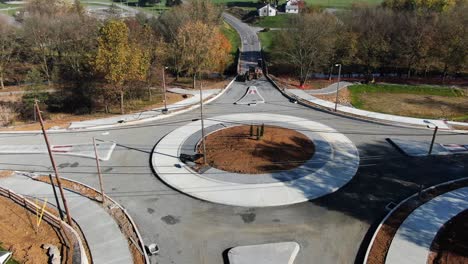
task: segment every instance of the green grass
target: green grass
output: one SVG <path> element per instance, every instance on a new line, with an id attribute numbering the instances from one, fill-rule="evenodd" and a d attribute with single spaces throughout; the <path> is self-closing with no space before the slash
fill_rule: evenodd
<path id="1" fill-rule="evenodd" d="M 347 8 L 351 7 L 354 3 L 363 3 L 371 5 L 376 5 L 380 4 L 383 0 L 305 0 L 305 2 L 309 5 L 325 7 L 336 8 Z"/>
<path id="2" fill-rule="evenodd" d="M 273 45 L 272 46 L 275 35 L 275 34 L 279 33 L 276 31 L 270 31 L 266 32 L 261 32 L 258 34 L 261 44 L 262 47 L 265 52 L 270 52 Z"/>
<path id="3" fill-rule="evenodd" d="M 404 93 L 409 94 L 432 95 L 453 97 L 457 97 L 464 96 L 463 90 L 449 87 L 438 86 L 422 85 L 406 85 L 384 84 L 379 84 L 375 85 L 371 84 L 360 84 L 348 87 L 352 94 L 367 93 Z"/>
<path id="4" fill-rule="evenodd" d="M 338 8 L 347 8 L 351 7 L 354 3 L 365 3 L 371 5 L 376 5 L 380 4 L 383 0 L 305 0 L 305 2 L 309 5 L 325 7 Z M 218 4 L 222 4 L 232 6 L 236 4 L 234 3 L 257 3 L 257 1 L 247 0 L 212 0 L 213 3 Z M 285 3 L 287 1 L 283 0 L 282 0 L 278 2 L 280 6 L 281 5 Z"/>
<path id="5" fill-rule="evenodd" d="M 289 27 L 289 19 L 293 16 L 297 16 L 293 14 L 282 14 L 280 15 L 268 17 L 261 17 L 257 19 L 254 23 L 255 26 L 267 28 L 280 28 Z"/>
<path id="6" fill-rule="evenodd" d="M 5 263 L 7 264 L 19 264 L 19 262 L 18 262 L 12 258 Z M 1 243 L 2 244 L 0 241 L 0 251 L 7 251 L 1 247 Z"/>
<path id="7" fill-rule="evenodd" d="M 240 37 L 235 29 L 231 27 L 228 23 L 224 22 L 223 21 L 223 25 L 221 27 L 221 31 L 223 34 L 229 41 L 231 45 L 231 53 L 234 57 L 236 55 L 237 51 L 241 44 L 241 40 Z"/>
<path id="8" fill-rule="evenodd" d="M 361 84 L 357 85 L 353 85 L 349 87 L 351 104 L 356 108 L 375 112 L 421 118 L 446 118 L 452 120 L 464 121 L 468 120 L 468 93 L 461 89 L 448 87 L 424 85 L 398 85 L 388 84 L 366 85 Z"/>

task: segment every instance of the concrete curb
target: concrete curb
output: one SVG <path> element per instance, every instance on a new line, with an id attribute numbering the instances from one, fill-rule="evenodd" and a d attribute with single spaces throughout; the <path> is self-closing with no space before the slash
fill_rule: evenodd
<path id="1" fill-rule="evenodd" d="M 289 93 L 279 86 L 269 75 L 265 74 L 265 76 L 281 94 L 290 100 L 294 101 L 303 106 L 317 110 L 323 111 L 334 115 L 348 118 L 361 121 L 377 124 L 395 126 L 407 128 L 428 129 L 423 126 L 413 125 L 402 123 L 394 121 L 388 121 L 379 119 L 365 118 L 361 116 L 349 114 L 344 112 L 335 112 L 326 107 L 312 103 L 307 101 L 308 103 L 304 102 L 302 98 L 300 98 L 295 95 Z M 460 130 L 443 130 L 446 131 L 456 133 L 468 134 L 468 131 Z M 455 122 L 447 121 L 448 124 L 452 124 Z"/>
<path id="2" fill-rule="evenodd" d="M 205 126 L 208 127 L 222 123 L 238 122 L 240 121 L 248 123 L 256 122 L 268 124 L 278 124 L 278 122 L 294 120 L 299 127 L 308 129 L 319 128 L 317 143 L 328 146 L 330 150 L 322 157 L 317 155 L 293 171 L 266 173 L 257 177 L 265 177 L 257 182 L 248 182 L 241 180 L 244 174 L 239 174 L 236 179 L 199 174 L 180 160 L 181 145 L 195 133 L 200 130 L 200 125 L 196 123 L 188 124 L 178 128 L 168 134 L 158 142 L 152 152 L 151 161 L 153 170 L 160 179 L 172 188 L 192 197 L 211 202 L 228 205 L 248 207 L 262 207 L 277 206 L 298 203 L 317 198 L 335 191 L 348 183 L 356 173 L 359 163 L 359 154 L 357 149 L 354 145 L 346 136 L 339 134 L 333 129 L 317 122 L 297 117 L 272 114 L 258 113 L 249 113 L 218 116 L 205 122 Z M 325 160 L 328 162 L 316 164 L 318 160 Z M 294 178 L 297 175 L 301 177 Z"/>
<path id="3" fill-rule="evenodd" d="M 48 134 L 63 133 L 70 133 L 84 131 L 88 131 L 99 130 L 109 128 L 117 128 L 129 126 L 163 119 L 185 113 L 200 107 L 198 103 L 187 108 L 183 109 L 164 115 L 132 121 L 120 124 L 107 125 L 97 126 L 87 128 L 73 129 L 47 130 Z M 235 76 L 229 83 L 226 87 L 213 97 L 205 101 L 204 104 L 208 104 L 217 99 L 225 93 L 231 87 L 232 83 L 236 80 L 237 76 Z M 40 130 L 35 130 L 33 131 L 0 131 L 0 135 L 3 134 L 39 134 L 43 132 Z"/>
<path id="4" fill-rule="evenodd" d="M 366 252 L 364 259 L 362 263 L 367 264 L 368 258 L 372 247 L 378 234 L 380 231 L 383 225 L 392 214 L 400 207 L 408 201 L 413 198 L 417 196 L 418 196 L 419 193 L 415 193 L 398 203 L 381 221 L 374 232 L 374 233 L 368 246 Z M 468 180 L 468 176 L 464 178 L 458 179 L 438 184 L 434 185 L 423 190 L 422 193 L 424 193 L 430 190 L 443 186 L 462 181 L 464 181 Z"/>
<path id="5" fill-rule="evenodd" d="M 110 200 L 110 201 L 121 209 L 132 225 L 133 228 L 138 237 L 139 241 L 142 252 L 144 252 L 145 264 L 150 264 L 150 262 L 147 253 L 146 255 L 145 245 L 143 241 L 142 237 L 132 217 L 130 216 L 125 208 L 113 199 L 106 194 L 105 195 L 106 199 Z M 97 193 L 101 193 L 101 192 L 94 188 L 88 185 L 68 178 L 62 177 L 60 178 L 83 186 L 87 188 L 91 189 Z M 32 177 L 32 179 L 34 179 L 39 176 L 43 176 L 41 175 L 37 174 Z M 74 190 L 69 190 L 72 191 Z"/>

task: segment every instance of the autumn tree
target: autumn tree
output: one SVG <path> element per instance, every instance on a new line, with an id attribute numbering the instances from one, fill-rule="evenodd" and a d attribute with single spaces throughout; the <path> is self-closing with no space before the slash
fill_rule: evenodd
<path id="1" fill-rule="evenodd" d="M 176 38 L 175 43 L 179 50 L 179 59 L 181 60 L 181 64 L 185 67 L 187 71 L 193 78 L 193 88 L 195 88 L 195 83 L 196 77 L 200 75 L 203 71 L 219 70 L 225 66 L 230 51 L 230 47 L 219 31 L 216 27 L 212 27 L 200 21 L 196 21 L 193 23 L 188 23 L 181 27 Z"/>
<path id="2" fill-rule="evenodd" d="M 328 64 L 333 54 L 334 45 L 336 40 L 336 33 L 337 21 L 335 17 L 329 14 L 323 13 L 312 13 L 296 17 L 291 20 L 292 30 L 284 31 L 279 32 L 274 42 L 282 44 L 274 46 L 273 53 L 277 55 L 283 62 L 290 65 L 296 69 L 301 87 L 305 84 L 309 75 L 313 72 L 321 69 Z"/>
<path id="3" fill-rule="evenodd" d="M 468 43 L 468 34 L 467 30 L 468 26 L 468 16 L 466 15 L 468 11 L 468 4 L 461 4 L 449 12 L 441 14 L 438 22 L 436 26 L 436 34 L 434 34 L 434 45 L 431 52 L 435 59 L 441 66 L 442 73 L 444 81 L 449 71 L 453 72 L 467 70 L 468 49 L 467 51 Z"/>
<path id="4" fill-rule="evenodd" d="M 110 20 L 101 28 L 98 39 L 98 48 L 94 63 L 95 69 L 98 74 L 102 74 L 104 78 L 119 95 L 120 99 L 120 113 L 124 114 L 124 97 L 125 89 L 124 82 L 131 80 L 141 80 L 145 78 L 149 66 L 148 59 L 145 55 L 144 51 L 134 43 L 129 42 L 129 31 L 127 26 L 124 22 L 116 20 Z"/>
<path id="5" fill-rule="evenodd" d="M 4 77 L 5 73 L 8 68 L 13 56 L 16 44 L 16 30 L 13 26 L 9 25 L 5 18 L 2 16 L 0 16 L 0 89 L 4 89 Z"/>
<path id="6" fill-rule="evenodd" d="M 344 17 L 345 24 L 347 25 L 348 29 L 356 38 L 356 47 L 355 62 L 363 65 L 367 74 L 369 74 L 382 65 L 383 58 L 386 57 L 390 49 L 390 37 L 391 29 L 390 25 L 394 22 L 391 15 L 393 11 L 380 8 L 364 7 L 354 9 Z"/>
<path id="7" fill-rule="evenodd" d="M 447 11 L 455 5 L 457 1 L 455 0 L 385 0 L 382 2 L 382 6 L 388 8 L 392 9 L 396 11 L 434 11 L 438 12 Z"/>

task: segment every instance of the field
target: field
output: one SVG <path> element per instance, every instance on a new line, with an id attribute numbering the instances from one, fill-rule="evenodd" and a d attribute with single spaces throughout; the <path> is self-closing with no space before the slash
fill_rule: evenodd
<path id="1" fill-rule="evenodd" d="M 305 0 L 305 2 L 309 5 L 334 8 L 348 8 L 357 3 L 365 3 L 371 5 L 376 5 L 380 4 L 383 0 Z"/>
<path id="2" fill-rule="evenodd" d="M 261 17 L 256 20 L 253 24 L 254 26 L 266 28 L 281 28 L 288 27 L 289 25 L 289 19 L 294 16 L 297 16 L 293 14 L 282 14 L 277 16 L 269 17 Z"/>
<path id="3" fill-rule="evenodd" d="M 380 4 L 383 0 L 304 0 L 309 5 L 325 7 L 336 8 L 347 8 L 351 7 L 354 3 L 365 3 L 371 5 L 376 5 Z M 257 1 L 241 0 L 212 0 L 212 2 L 218 4 L 222 4 L 230 6 L 242 6 L 249 2 L 253 3 L 257 3 Z M 287 1 L 283 0 L 279 1 L 279 5 L 283 4 Z"/>
<path id="4" fill-rule="evenodd" d="M 258 33 L 259 38 L 261 43 L 261 45 L 264 51 L 269 52 L 271 51 L 272 46 L 274 37 L 277 32 L 273 31 L 269 31 L 267 32 L 262 32 Z"/>
<path id="5" fill-rule="evenodd" d="M 454 89 L 449 87 L 427 86 L 391 85 L 354 85 L 348 88 L 350 92 L 349 99 L 351 104 L 357 108 L 372 111 L 397 115 L 408 116 L 422 118 L 429 118 L 446 119 L 462 121 L 468 121 L 468 96 L 467 92 L 460 89 Z"/>

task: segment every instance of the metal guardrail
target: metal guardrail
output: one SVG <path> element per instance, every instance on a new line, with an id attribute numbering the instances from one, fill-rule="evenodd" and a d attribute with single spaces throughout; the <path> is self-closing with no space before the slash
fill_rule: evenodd
<path id="1" fill-rule="evenodd" d="M 54 227 L 59 230 L 66 243 L 68 247 L 73 249 L 71 252 L 73 263 L 88 264 L 89 262 L 81 239 L 77 232 L 69 225 L 55 216 L 49 212 L 45 210 L 43 216 L 43 220 Z M 0 195 L 11 200 L 21 206 L 27 209 L 33 213 L 41 209 L 39 206 L 20 195 L 6 188 L 0 187 Z"/>

